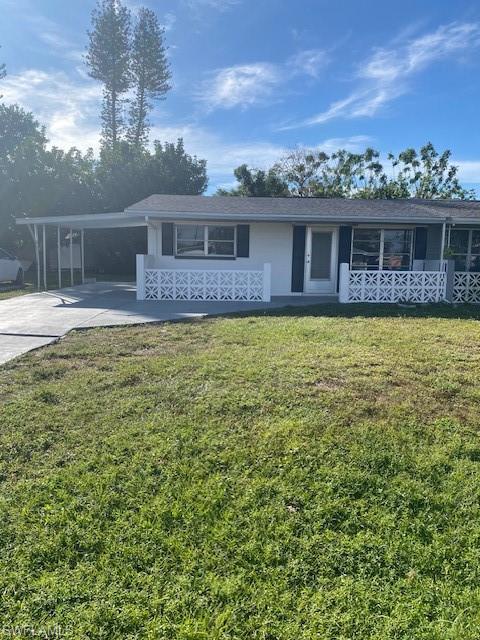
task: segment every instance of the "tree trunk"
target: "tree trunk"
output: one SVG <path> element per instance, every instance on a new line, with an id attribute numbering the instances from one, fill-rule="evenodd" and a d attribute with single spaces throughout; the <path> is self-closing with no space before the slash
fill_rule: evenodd
<path id="1" fill-rule="evenodd" d="M 134 140 L 135 140 L 135 145 L 139 146 L 144 126 L 144 122 L 146 114 L 145 103 L 145 91 L 143 86 L 140 86 L 138 92 L 138 110 L 137 121 Z"/>
<path id="2" fill-rule="evenodd" d="M 116 105 L 117 97 L 115 89 L 112 89 L 111 98 L 111 125 L 112 143 L 116 143 L 117 139 L 117 132 L 116 109 Z"/>

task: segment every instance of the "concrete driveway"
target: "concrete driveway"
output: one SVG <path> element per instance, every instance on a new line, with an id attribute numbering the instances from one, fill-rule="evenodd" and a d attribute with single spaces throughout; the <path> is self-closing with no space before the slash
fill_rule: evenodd
<path id="1" fill-rule="evenodd" d="M 96 283 L 53 291 L 31 294 L 0 301 L 0 363 L 4 363 L 22 354 L 55 341 L 73 329 L 147 323 L 215 315 L 246 310 L 265 309 L 293 305 L 313 304 L 333 300 L 324 298 L 281 297 L 273 299 L 272 303 L 164 301 L 151 301 L 137 302 L 135 298 L 135 285 L 127 283 Z"/>

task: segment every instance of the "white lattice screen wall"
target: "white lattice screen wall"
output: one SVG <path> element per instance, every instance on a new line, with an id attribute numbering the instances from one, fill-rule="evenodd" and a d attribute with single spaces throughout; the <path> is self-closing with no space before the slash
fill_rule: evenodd
<path id="1" fill-rule="evenodd" d="M 445 299 L 446 283 L 446 273 L 437 271 L 348 271 L 348 277 L 345 273 L 341 286 L 346 286 L 347 291 L 341 292 L 340 299 L 345 302 L 362 302 L 393 303 L 401 301 L 406 301 L 420 303 L 438 302 Z"/>
<path id="2" fill-rule="evenodd" d="M 245 270 L 229 270 L 145 269 L 145 300 L 188 300 L 211 301 L 261 301 L 266 299 L 266 292 L 270 287 L 270 283 L 265 283 L 265 278 L 270 278 L 266 270 L 261 271 Z M 270 295 L 268 290 L 268 300 Z"/>
<path id="3" fill-rule="evenodd" d="M 462 303 L 480 303 L 480 273 L 460 272 L 456 272 L 454 278 L 453 302 Z"/>

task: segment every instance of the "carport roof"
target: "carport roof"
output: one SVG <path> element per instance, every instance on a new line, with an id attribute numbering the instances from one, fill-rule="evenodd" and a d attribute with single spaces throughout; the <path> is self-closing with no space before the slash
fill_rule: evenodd
<path id="1" fill-rule="evenodd" d="M 117 212 L 115 213 L 87 214 L 79 215 L 53 216 L 29 218 L 17 218 L 16 223 L 20 225 L 35 225 L 60 226 L 75 229 L 98 229 L 126 227 L 147 226 L 146 215 L 134 214 L 128 214 L 125 212 Z"/>

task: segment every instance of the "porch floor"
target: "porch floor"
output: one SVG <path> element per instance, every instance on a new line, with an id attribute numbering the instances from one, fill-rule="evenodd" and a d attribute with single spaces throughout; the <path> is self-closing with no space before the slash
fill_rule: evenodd
<path id="1" fill-rule="evenodd" d="M 55 341 L 73 329 L 146 323 L 177 320 L 253 310 L 337 302 L 337 296 L 288 296 L 274 297 L 270 303 L 258 302 L 148 301 L 137 301 L 135 283 L 100 283 L 89 284 L 11 298 L 0 302 L 0 363 L 5 362 L 25 352 Z"/>

